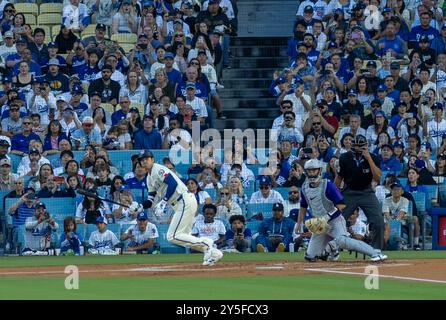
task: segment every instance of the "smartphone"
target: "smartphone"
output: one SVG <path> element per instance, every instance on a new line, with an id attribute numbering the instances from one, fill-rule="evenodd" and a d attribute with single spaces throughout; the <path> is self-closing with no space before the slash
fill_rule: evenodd
<path id="1" fill-rule="evenodd" d="M 303 148 L 302 152 L 305 154 L 312 154 L 313 153 L 313 149 L 311 148 Z"/>
<path id="2" fill-rule="evenodd" d="M 361 35 L 357 32 L 352 32 L 351 37 L 351 39 L 360 39 L 361 37 Z"/>
<path id="3" fill-rule="evenodd" d="M 360 69 L 360 72 L 363 74 L 367 73 L 369 71 L 366 69 Z"/>

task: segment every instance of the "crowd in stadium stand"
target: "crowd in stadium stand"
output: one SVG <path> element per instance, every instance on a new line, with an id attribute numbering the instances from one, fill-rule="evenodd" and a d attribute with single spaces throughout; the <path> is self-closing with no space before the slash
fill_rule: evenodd
<path id="1" fill-rule="evenodd" d="M 229 37 L 237 35 L 236 3 L 228 0 L 184 1 L 160 0 L 123 0 L 0 1 L 1 27 L 0 66 L 2 75 L 0 144 L 2 167 L 0 187 L 7 198 L 18 198 L 11 206 L 3 205 L 3 213 L 9 213 L 11 221 L 2 223 L 10 226 L 2 230 L 8 252 L 13 251 L 17 243 L 19 227 L 25 225 L 26 235 L 40 238 L 32 244 L 28 238 L 23 245 L 25 252 L 38 253 L 49 248 L 49 233 L 63 228 L 65 242 L 70 239 L 67 229 L 75 233 L 76 224 L 96 223 L 98 217 L 105 217 L 105 223 L 114 224 L 127 222 L 138 225 L 149 217 L 129 214 L 126 208 L 92 200 L 87 197 L 79 199 L 76 188 L 87 188 L 101 194 L 125 204 L 134 200 L 132 190 L 145 189 L 145 172 L 137 162 L 130 163 L 130 154 L 120 153 L 130 165 L 127 169 L 112 164 L 108 156 L 117 150 L 162 149 L 192 150 L 192 121 L 199 121 L 200 129 L 213 128 L 213 119 L 225 119 L 219 93 L 222 69 L 229 68 Z M 49 218 L 42 211 L 51 215 L 51 206 L 47 207 L 39 200 L 59 197 L 76 198 L 77 204 L 70 213 L 75 219 L 65 221 Z M 135 229 L 126 240 L 143 239 L 145 235 L 137 235 L 141 231 Z M 155 225 L 145 223 L 147 231 L 158 236 Z M 203 167 L 194 169 L 199 174 Z M 165 224 L 171 218 L 166 214 Z M 72 252 L 79 254 L 77 247 Z"/>
<path id="2" fill-rule="evenodd" d="M 437 198 L 440 185 L 440 197 L 445 193 L 441 186 L 444 182 L 446 159 L 446 124 L 445 115 L 446 85 L 446 26 L 444 19 L 446 2 L 427 0 L 367 0 L 363 1 L 334 0 L 330 1 L 302 1 L 298 7 L 293 28 L 293 38 L 288 41 L 287 53 L 290 65 L 275 72 L 268 92 L 277 99 L 282 115 L 275 119 L 271 129 L 276 129 L 276 139 L 280 142 L 291 142 L 293 147 L 302 147 L 298 159 L 289 161 L 295 171 L 275 182 L 279 185 L 285 185 L 292 179 L 298 187 L 297 179 L 302 175 L 304 158 L 317 158 L 326 165 L 325 176 L 333 181 L 339 170 L 339 157 L 352 149 L 352 141 L 359 135 L 364 136 L 367 141 L 369 152 L 379 157 L 382 179 L 374 188 L 382 207 L 386 224 L 385 241 L 389 239 L 391 220 L 402 221 L 403 226 L 409 219 L 414 226 L 414 248 L 419 249 L 421 210 L 417 211 L 418 199 L 421 194 L 421 207 L 429 208 Z M 360 211 L 360 219 L 367 223 L 366 218 Z M 429 226 L 429 216 L 425 221 Z"/>
<path id="3" fill-rule="evenodd" d="M 170 222 L 172 212 L 168 209 L 163 217 L 155 217 L 150 211 L 136 215 L 125 207 L 77 194 L 77 188 L 83 188 L 114 201 L 129 205 L 138 198 L 134 190 L 145 190 L 145 172 L 130 150 L 149 149 L 153 151 L 172 150 L 190 151 L 192 147 L 192 122 L 198 120 L 202 129 L 213 128 L 213 118 L 225 119 L 219 93 L 222 68 L 229 68 L 229 39 L 237 32 L 236 1 L 224 0 L 106 0 L 32 1 L 0 2 L 1 26 L 0 66 L 2 72 L 0 154 L 0 189 L 7 200 L 16 199 L 2 208 L 11 220 L 3 232 L 7 252 L 14 252 L 21 231 L 26 230 L 23 253 L 41 254 L 54 245 L 50 234 L 58 232 L 57 246 L 63 252 L 82 254 L 83 236 L 75 230 L 83 225 L 97 224 L 99 228 L 88 237 L 92 252 L 109 254 L 120 242 L 129 240 L 128 251 L 157 253 L 158 229 Z M 446 94 L 446 27 L 443 22 L 443 9 L 433 0 L 364 1 L 338 0 L 312 2 L 307 0 L 298 4 L 292 39 L 288 43 L 289 66 L 275 72 L 269 90 L 283 114 L 274 120 L 272 139 L 279 142 L 277 150 L 270 150 L 267 164 L 260 165 L 256 149 L 240 140 L 220 154 L 210 146 L 203 149 L 199 162 L 180 169 L 168 156 L 157 159 L 181 178 L 201 205 L 192 233 L 212 238 L 219 248 L 238 251 L 292 251 L 290 244 L 305 246 L 311 233 L 294 233 L 300 202 L 299 190 L 305 180 L 304 163 L 314 157 L 324 163 L 323 176 L 334 181 L 339 171 L 339 156 L 352 150 L 352 143 L 357 135 L 364 135 L 370 152 L 379 157 L 383 178 L 373 186 L 382 206 L 386 221 L 385 240 L 390 240 L 390 220 L 409 221 L 403 225 L 413 225 L 413 248 L 418 249 L 423 209 L 418 211 L 420 194 L 425 207 L 431 206 L 431 187 L 443 184 L 446 173 L 446 121 L 444 117 L 444 98 Z M 359 207 L 348 220 L 348 232 L 356 239 L 370 241 L 367 219 Z M 63 219 L 56 218 L 51 206 L 40 201 L 51 198 L 75 199 L 73 206 Z M 111 232 L 109 248 L 94 248 L 95 239 Z M 122 235 L 107 230 L 122 227 Z M 113 162 L 117 153 L 120 157 L 119 165 Z"/>

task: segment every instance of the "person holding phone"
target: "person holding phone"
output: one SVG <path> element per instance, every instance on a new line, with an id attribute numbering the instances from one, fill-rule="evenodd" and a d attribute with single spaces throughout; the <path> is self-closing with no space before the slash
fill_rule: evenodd
<path id="1" fill-rule="evenodd" d="M 226 249 L 233 249 L 239 252 L 251 252 L 252 233 L 251 229 L 247 228 L 245 224 L 245 216 L 238 214 L 230 217 L 229 221 L 230 227 L 227 231 L 225 236 L 226 242 Z"/>

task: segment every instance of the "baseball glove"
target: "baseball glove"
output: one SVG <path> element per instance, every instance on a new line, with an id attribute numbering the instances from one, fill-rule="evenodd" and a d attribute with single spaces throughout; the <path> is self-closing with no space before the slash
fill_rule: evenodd
<path id="1" fill-rule="evenodd" d="M 306 228 L 314 234 L 321 234 L 326 232 L 328 224 L 327 220 L 324 218 L 318 217 L 316 218 L 308 219 L 305 223 Z"/>

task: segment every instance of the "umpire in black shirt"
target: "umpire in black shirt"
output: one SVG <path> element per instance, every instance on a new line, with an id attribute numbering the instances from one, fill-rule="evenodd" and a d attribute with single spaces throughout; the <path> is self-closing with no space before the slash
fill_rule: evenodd
<path id="1" fill-rule="evenodd" d="M 364 212 L 369 222 L 372 235 L 372 246 L 376 249 L 382 249 L 384 240 L 384 224 L 382 208 L 371 186 L 372 179 L 379 182 L 382 174 L 380 167 L 380 159 L 375 155 L 369 153 L 366 137 L 357 134 L 352 144 L 352 151 L 342 154 L 339 160 L 339 172 L 335 179 L 335 183 L 339 188 L 343 180 L 346 187 L 343 192 L 346 208 L 342 211 L 346 221 L 356 208 L 360 207 Z"/>

